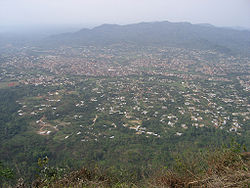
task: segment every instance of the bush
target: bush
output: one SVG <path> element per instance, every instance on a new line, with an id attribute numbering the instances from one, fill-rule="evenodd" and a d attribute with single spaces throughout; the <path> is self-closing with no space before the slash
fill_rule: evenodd
<path id="1" fill-rule="evenodd" d="M 230 147 L 224 147 L 214 150 L 210 150 L 205 152 L 201 152 L 196 154 L 190 154 L 176 157 L 176 161 L 174 166 L 172 170 L 163 171 L 162 175 L 159 175 L 150 181 L 150 185 L 158 186 L 163 187 L 245 187 L 249 186 L 250 177 L 249 166 L 249 161 L 247 153 L 242 151 L 245 149 L 239 144 L 233 141 Z"/>

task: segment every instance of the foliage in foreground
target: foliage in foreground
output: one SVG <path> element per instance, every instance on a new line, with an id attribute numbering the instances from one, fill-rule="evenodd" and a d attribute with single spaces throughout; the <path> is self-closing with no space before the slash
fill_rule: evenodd
<path id="1" fill-rule="evenodd" d="M 216 150 L 212 150 L 204 152 L 189 154 L 176 157 L 176 162 L 172 169 L 163 170 L 160 174 L 158 173 L 149 179 L 145 179 L 141 182 L 137 182 L 133 183 L 128 180 L 122 180 L 122 181 L 113 174 L 105 173 L 101 172 L 98 168 L 93 169 L 92 171 L 84 168 L 59 177 L 57 172 L 51 173 L 45 162 L 39 178 L 33 182 L 33 187 L 43 188 L 46 187 L 101 187 L 250 187 L 250 152 L 243 152 L 243 148 L 238 144 L 234 142 L 229 148 L 224 147 Z"/>
<path id="2" fill-rule="evenodd" d="M 177 158 L 174 168 L 166 171 L 161 175 L 151 180 L 151 185 L 154 185 L 154 187 L 215 187 L 250 187 L 250 152 L 242 152 L 243 148 L 234 141 L 229 149 L 224 147 L 216 150 L 211 150 L 204 153 L 194 154 L 190 154 L 193 156 L 185 157 L 181 157 Z"/>
<path id="3" fill-rule="evenodd" d="M 0 160 L 0 185 L 3 184 L 3 186 L 5 182 L 10 180 L 12 179 L 14 175 L 13 176 L 13 171 L 10 169 L 4 166 L 2 162 Z"/>

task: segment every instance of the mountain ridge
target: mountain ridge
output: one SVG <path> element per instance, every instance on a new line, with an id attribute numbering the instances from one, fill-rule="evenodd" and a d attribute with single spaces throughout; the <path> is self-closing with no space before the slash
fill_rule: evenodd
<path id="1" fill-rule="evenodd" d="M 74 46 L 95 45 L 108 45 L 120 43 L 129 43 L 146 46 L 148 45 L 153 46 L 162 46 L 186 48 L 206 50 L 214 50 L 233 55 L 240 53 L 240 54 L 249 55 L 250 47 L 250 31 L 242 31 L 224 28 L 220 28 L 206 24 L 193 24 L 186 22 L 182 22 L 174 23 L 165 21 L 163 22 L 143 22 L 135 24 L 123 25 L 109 24 L 105 24 L 89 29 L 84 28 L 74 33 L 67 33 L 51 36 L 42 41 L 40 41 L 43 46 L 52 46 L 54 47 L 64 45 Z"/>

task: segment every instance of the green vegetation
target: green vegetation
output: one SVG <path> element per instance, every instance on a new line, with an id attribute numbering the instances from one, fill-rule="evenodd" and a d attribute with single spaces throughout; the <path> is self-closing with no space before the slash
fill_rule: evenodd
<path id="1" fill-rule="evenodd" d="M 2 162 L 0 160 L 0 185 L 7 186 L 7 183 L 14 178 L 14 175 L 12 170 L 4 166 Z"/>
<path id="2" fill-rule="evenodd" d="M 188 153 L 184 152 L 181 157 L 176 158 L 176 161 L 172 170 L 163 171 L 162 175 L 152 179 L 151 184 L 157 187 L 249 187 L 249 183 L 250 178 L 249 174 L 250 158 L 250 153 L 248 152 L 242 153 L 243 149 L 241 145 L 233 141 L 231 147 L 222 147 L 216 150 L 212 149 L 205 151 L 197 153 Z"/>
<path id="3" fill-rule="evenodd" d="M 84 168 L 70 172 L 66 172 L 64 175 L 60 174 L 60 169 L 53 168 L 48 166 L 48 158 L 40 159 L 38 160 L 38 164 L 41 168 L 39 176 L 32 184 L 33 187 L 43 188 L 46 187 L 94 187 L 112 187 L 116 188 L 121 187 L 125 188 L 128 187 L 249 187 L 249 176 L 250 154 L 246 152 L 243 152 L 243 147 L 239 144 L 233 141 L 230 147 L 220 147 L 220 148 L 201 151 L 197 153 L 189 152 L 185 152 L 175 157 L 175 162 L 171 168 L 162 168 L 162 170 L 155 171 L 154 174 L 147 174 L 147 177 L 143 176 L 139 181 L 133 178 L 135 171 L 133 172 L 119 170 L 119 171 L 111 169 L 104 171 L 97 167 L 92 167 L 91 170 Z"/>
<path id="4" fill-rule="evenodd" d="M 199 185 L 205 180 L 210 171 L 222 173 L 208 161 L 218 162 L 206 151 L 211 146 L 211 152 L 219 160 L 222 155 L 228 160 L 236 160 L 239 166 L 244 165 L 236 159 L 227 159 L 231 150 L 220 152 L 213 149 L 223 145 L 229 145 L 233 137 L 240 145 L 244 145 L 250 150 L 249 67 L 250 59 L 239 55 L 234 56 L 212 50 L 180 48 L 168 46 L 152 45 L 143 46 L 132 43 L 118 43 L 105 46 L 90 45 L 78 46 L 64 46 L 44 50 L 34 46 L 24 47 L 0 54 L 0 161 L 2 161 L 3 182 L 14 186 L 17 181 L 28 186 L 34 182 L 38 186 L 49 186 L 60 181 L 63 186 L 73 182 L 73 186 L 82 182 L 82 186 L 92 186 L 94 181 L 98 185 L 118 187 L 149 186 L 149 185 L 168 186 L 170 176 L 178 184 L 188 186 L 189 182 Z M 8 173 L 10 168 L 14 173 L 13 179 L 6 179 Z M 164 173 L 156 175 L 160 168 Z M 208 185 L 215 180 L 207 180 Z M 228 169 L 232 166 L 222 166 Z M 183 158 L 184 153 L 188 156 Z M 195 179 L 192 174 L 196 175 Z"/>
<path id="5" fill-rule="evenodd" d="M 27 88 L 17 87 L 1 90 L 1 115 L 2 119 L 1 130 L 0 156 L 2 161 L 15 171 L 13 183 L 23 177 L 25 185 L 36 179 L 37 169 L 37 160 L 46 156 L 50 159 L 49 164 L 47 160 L 40 160 L 39 167 L 41 185 L 54 181 L 62 176 L 62 171 L 57 171 L 62 168 L 67 172 L 78 169 L 85 165 L 85 170 L 94 168 L 93 166 L 98 165 L 98 169 L 103 169 L 100 173 L 89 181 L 85 186 L 89 185 L 94 181 L 99 181 L 99 175 L 104 182 L 103 172 L 105 174 L 105 178 L 116 177 L 115 182 L 134 184 L 149 178 L 154 173 L 163 166 L 171 167 L 174 163 L 175 156 L 186 152 L 195 153 L 200 150 L 205 150 L 209 145 L 213 148 L 223 144 L 228 144 L 233 137 L 240 143 L 249 147 L 249 140 L 247 132 L 240 135 L 210 126 L 196 128 L 195 126 L 181 127 L 183 123 L 187 125 L 193 124 L 189 114 L 180 116 L 174 110 L 174 105 L 170 102 L 158 104 L 156 100 L 151 112 L 150 107 L 146 116 L 136 109 L 131 108 L 133 101 L 127 100 L 128 106 L 120 106 L 120 111 L 127 111 L 126 118 L 115 109 L 109 114 L 110 110 L 96 112 L 96 107 L 110 109 L 110 105 L 117 106 L 111 102 L 106 103 L 107 98 L 111 97 L 119 102 L 124 103 L 124 98 L 118 99 L 117 88 L 107 86 L 112 80 L 104 80 L 101 84 L 99 79 L 92 79 L 87 85 L 79 82 L 78 91 L 85 86 L 84 93 L 72 94 L 66 86 L 63 91 L 49 87 L 25 87 Z M 96 82 L 105 86 L 107 95 L 102 101 L 98 94 L 98 90 L 92 91 L 96 86 Z M 175 122 L 177 116 L 179 119 L 174 127 L 168 126 L 168 122 L 159 122 L 163 114 L 172 114 L 170 121 Z M 155 96 L 147 93 L 142 93 L 146 98 L 154 100 Z M 137 105 L 144 109 L 148 104 L 142 100 Z M 173 99 L 177 102 L 182 96 L 175 92 Z M 154 133 L 158 133 L 160 137 L 142 132 L 147 130 Z M 138 126 L 146 128 L 136 135 Z M 180 136 L 176 135 L 178 131 L 184 134 Z M 162 110 L 161 105 L 169 107 Z M 50 168 L 46 165 L 54 166 L 57 168 Z M 51 131 L 50 135 L 43 131 Z M 96 97 L 99 102 L 91 99 Z M 109 183 L 114 183 L 112 178 Z M 190 160 L 198 158 L 194 156 Z M 91 169 L 89 173 L 95 173 Z M 76 176 L 80 176 L 76 170 Z M 160 93 L 161 89 L 155 90 Z M 32 115 L 31 111 L 37 113 Z M 55 101 L 60 99 L 60 103 Z M 56 110 L 51 109 L 56 106 Z M 43 108 L 42 112 L 38 108 Z M 158 114 L 153 113 L 158 110 Z M 22 112 L 22 116 L 17 114 Z M 45 126 L 41 122 L 46 122 Z M 101 102 L 102 106 L 97 104 Z M 175 103 L 179 105 L 184 103 Z M 128 127 L 136 127 L 131 129 Z"/>

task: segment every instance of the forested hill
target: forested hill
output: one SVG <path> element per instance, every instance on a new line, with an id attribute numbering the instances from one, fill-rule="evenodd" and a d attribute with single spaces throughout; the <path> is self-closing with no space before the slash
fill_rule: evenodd
<path id="1" fill-rule="evenodd" d="M 90 29 L 83 29 L 74 33 L 68 33 L 51 36 L 40 42 L 40 45 L 48 47 L 48 46 L 52 47 L 64 45 L 80 46 L 85 45 L 107 45 L 119 43 L 130 43 L 139 45 L 162 46 L 168 46 L 184 48 L 201 49 L 210 49 L 229 54 L 235 54 L 239 53 L 249 55 L 250 47 L 250 31 L 242 31 L 224 28 L 220 28 L 205 24 L 192 24 L 184 22 L 178 23 L 173 23 L 165 21 L 166 22 L 160 22 L 142 23 L 126 25 L 116 25 L 106 24 Z"/>

